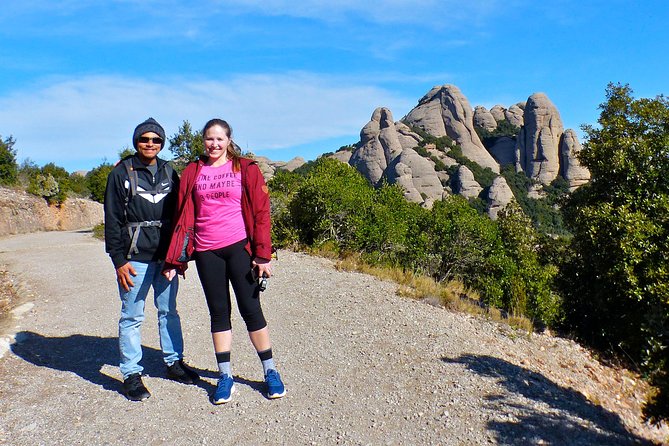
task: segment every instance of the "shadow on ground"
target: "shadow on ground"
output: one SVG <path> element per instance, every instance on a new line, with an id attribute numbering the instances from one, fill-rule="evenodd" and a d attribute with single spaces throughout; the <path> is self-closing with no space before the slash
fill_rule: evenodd
<path id="1" fill-rule="evenodd" d="M 487 424 L 490 431 L 495 433 L 498 443 L 504 445 L 533 444 L 606 445 L 652 445 L 653 443 L 628 431 L 618 415 L 590 402 L 580 393 L 572 389 L 563 387 L 535 372 L 491 356 L 463 355 L 456 358 L 442 357 L 442 361 L 451 364 L 461 364 L 478 375 L 493 378 L 508 391 L 498 395 L 489 395 L 485 397 L 487 408 L 497 415 Z"/>
<path id="2" fill-rule="evenodd" d="M 105 389 L 122 393 L 122 382 L 100 372 L 104 365 L 118 367 L 119 358 L 118 347 L 118 338 L 99 337 L 79 334 L 63 337 L 49 337 L 29 331 L 24 331 L 16 334 L 16 342 L 10 347 L 14 354 L 23 359 L 35 365 L 52 369 L 72 372 L 84 379 Z M 162 352 L 154 348 L 143 346 L 143 357 L 141 363 L 144 368 L 143 374 L 158 377 L 166 377 L 166 370 L 162 357 Z M 213 392 L 215 386 L 200 379 L 196 384 L 209 393 Z M 211 377 L 218 376 L 214 372 L 192 368 L 202 377 Z"/>

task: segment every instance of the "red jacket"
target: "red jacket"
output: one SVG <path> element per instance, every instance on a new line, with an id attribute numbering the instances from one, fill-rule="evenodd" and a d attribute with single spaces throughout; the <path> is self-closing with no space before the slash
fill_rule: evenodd
<path id="1" fill-rule="evenodd" d="M 248 242 L 245 247 L 251 257 L 269 261 L 272 254 L 269 192 L 256 161 L 246 158 L 240 158 L 242 186 L 242 214 L 248 238 Z M 187 252 L 189 259 L 193 251 L 195 215 L 195 207 L 192 190 L 201 168 L 204 164 L 202 157 L 199 161 L 190 163 L 182 173 L 177 201 L 171 240 L 166 257 L 166 269 L 175 268 L 182 273 L 187 269 L 187 261 L 180 260 L 184 244 L 184 235 L 189 237 Z"/>

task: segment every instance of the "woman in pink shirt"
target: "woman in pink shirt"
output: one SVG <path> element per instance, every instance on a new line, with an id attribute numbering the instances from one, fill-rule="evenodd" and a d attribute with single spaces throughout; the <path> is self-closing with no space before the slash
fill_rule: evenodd
<path id="1" fill-rule="evenodd" d="M 285 395 L 286 391 L 274 364 L 268 328 L 261 308 L 258 278 L 272 276 L 268 190 L 256 161 L 240 157 L 234 149 L 231 137 L 231 128 L 225 120 L 211 119 L 203 128 L 205 156 L 187 166 L 182 175 L 178 200 L 175 233 L 178 226 L 193 227 L 194 249 L 192 256 L 195 261 L 210 313 L 212 338 L 220 375 L 216 391 L 211 401 L 216 405 L 229 402 L 235 389 L 230 364 L 230 355 L 232 340 L 230 282 L 233 288 L 239 310 L 245 322 L 250 339 L 258 354 L 263 366 L 268 398 L 279 398 Z M 187 265 L 179 256 L 180 247 L 174 236 L 165 263 L 183 272 Z M 164 272 L 169 277 L 174 277 L 175 269 Z"/>

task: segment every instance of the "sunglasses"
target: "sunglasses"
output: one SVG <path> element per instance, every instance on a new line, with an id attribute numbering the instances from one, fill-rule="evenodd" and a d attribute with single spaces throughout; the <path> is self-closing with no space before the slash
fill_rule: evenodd
<path id="1" fill-rule="evenodd" d="M 147 143 L 151 142 L 157 144 L 161 144 L 163 143 L 163 139 L 159 137 L 148 137 L 142 136 L 137 140 L 141 143 Z"/>

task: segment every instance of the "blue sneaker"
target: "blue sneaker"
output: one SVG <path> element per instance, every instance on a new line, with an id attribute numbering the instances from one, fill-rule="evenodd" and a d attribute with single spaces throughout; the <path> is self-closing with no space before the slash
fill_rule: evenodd
<path id="1" fill-rule="evenodd" d="M 265 376 L 265 380 L 267 387 L 267 398 L 274 399 L 283 397 L 286 393 L 285 387 L 282 381 L 278 372 L 274 368 L 267 371 Z"/>
<path id="2" fill-rule="evenodd" d="M 212 399 L 213 404 L 221 404 L 229 402 L 232 398 L 232 394 L 235 390 L 234 381 L 232 377 L 228 375 L 224 375 L 219 378 L 216 391 L 215 392 Z"/>

